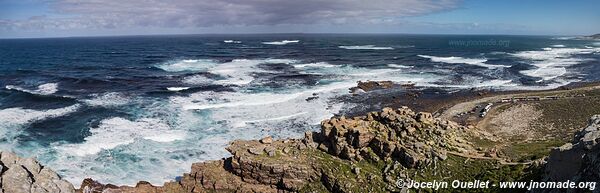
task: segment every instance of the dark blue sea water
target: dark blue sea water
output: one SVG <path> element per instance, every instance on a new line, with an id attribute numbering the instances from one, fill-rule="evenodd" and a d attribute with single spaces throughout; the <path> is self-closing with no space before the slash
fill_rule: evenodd
<path id="1" fill-rule="evenodd" d="M 0 148 L 17 152 L 24 156 L 36 156 L 42 162 L 55 169 L 76 185 L 85 177 L 92 177 L 106 183 L 131 184 L 143 179 L 158 184 L 189 170 L 191 163 L 205 160 L 218 159 L 228 155 L 223 148 L 230 140 L 259 138 L 268 134 L 280 137 L 300 137 L 304 131 L 316 129 L 321 120 L 361 104 L 338 99 L 349 94 L 348 89 L 361 80 L 390 80 L 401 83 L 413 83 L 424 88 L 436 88 L 446 90 L 484 89 L 513 90 L 549 89 L 575 82 L 595 81 L 600 79 L 600 42 L 564 37 L 524 36 L 400 35 L 322 35 L 290 34 L 286 35 L 208 35 L 28 39 L 0 40 Z M 314 100 L 305 100 L 315 96 L 319 97 Z"/>

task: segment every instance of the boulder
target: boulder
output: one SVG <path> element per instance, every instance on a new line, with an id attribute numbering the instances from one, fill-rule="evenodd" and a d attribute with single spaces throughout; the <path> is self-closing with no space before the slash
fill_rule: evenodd
<path id="1" fill-rule="evenodd" d="M 11 152 L 6 152 L 6 151 L 4 152 L 0 152 L 0 161 L 6 166 L 17 163 L 17 162 L 19 159 L 19 158 L 16 154 Z"/>
<path id="2" fill-rule="evenodd" d="M 26 158 L 24 159 L 20 159 L 18 162 L 18 164 L 24 166 L 29 172 L 35 176 L 38 175 L 41 170 L 41 165 L 33 158 Z"/>
<path id="3" fill-rule="evenodd" d="M 3 173 L 2 178 L 2 187 L 6 192 L 15 193 L 30 193 L 33 181 L 33 180 L 30 176 L 29 172 L 21 165 L 14 164 L 9 166 L 9 169 Z"/>
<path id="4" fill-rule="evenodd" d="M 2 177 L 0 181 L 1 185 L 0 186 L 5 192 L 9 193 L 74 193 L 75 190 L 72 184 L 60 178 L 60 176 L 50 169 L 44 167 L 38 163 L 38 161 L 33 158 L 19 158 L 16 154 L 8 152 L 1 152 L 2 160 L 3 165 L 0 165 L 0 170 L 7 170 L 2 173 Z"/>
<path id="5" fill-rule="evenodd" d="M 273 138 L 270 136 L 269 136 L 262 138 L 260 141 L 261 143 L 266 144 L 271 144 L 273 142 Z"/>

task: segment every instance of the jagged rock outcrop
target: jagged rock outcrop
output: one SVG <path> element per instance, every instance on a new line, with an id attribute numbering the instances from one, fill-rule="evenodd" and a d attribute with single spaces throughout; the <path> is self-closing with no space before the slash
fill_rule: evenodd
<path id="1" fill-rule="evenodd" d="M 86 178 L 78 192 L 88 193 L 97 192 L 151 193 L 168 192 L 321 192 L 379 192 L 400 191 L 395 186 L 396 177 L 401 175 L 391 174 L 404 168 L 416 168 L 436 160 L 445 160 L 447 151 L 466 153 L 474 151 L 470 144 L 461 138 L 467 129 L 453 122 L 435 119 L 428 113 L 416 113 L 405 107 L 398 109 L 385 108 L 380 112 L 373 112 L 366 115 L 352 118 L 339 117 L 323 121 L 320 132 L 307 132 L 303 139 L 274 140 L 270 136 L 260 140 L 234 141 L 226 148 L 233 156 L 222 160 L 193 164 L 190 173 L 185 173 L 179 181 L 168 182 L 161 186 L 154 186 L 146 182 L 140 182 L 134 187 L 105 185 Z M 378 167 L 384 164 L 385 168 Z"/>
<path id="2" fill-rule="evenodd" d="M 427 163 L 434 157 L 445 159 L 447 150 L 468 153 L 474 149 L 459 136 L 467 129 L 453 122 L 434 119 L 430 113 L 416 113 L 406 107 L 395 110 L 390 108 L 384 108 L 382 112 L 371 112 L 364 116 L 348 119 L 344 117 L 330 119 L 323 121 L 319 139 L 315 140 L 321 143 L 318 148 L 331 154 L 345 159 L 360 160 L 370 156 L 368 151 L 372 151 L 380 158 L 389 158 L 399 161 L 406 167 L 414 168 Z"/>
<path id="3" fill-rule="evenodd" d="M 563 182 L 569 180 L 573 182 L 595 182 L 600 185 L 600 144 L 600 115 L 594 115 L 589 121 L 589 125 L 576 134 L 572 143 L 568 143 L 558 148 L 552 150 L 545 167 L 545 173 L 543 177 L 543 181 Z M 564 189 L 560 190 L 544 189 L 542 190 L 536 190 L 532 192 L 588 192 L 588 189 Z M 597 187 L 593 192 L 600 192 Z"/>
<path id="4" fill-rule="evenodd" d="M 71 193 L 75 192 L 73 185 L 66 181 L 61 179 L 59 175 L 50 169 L 41 165 L 34 158 L 19 158 L 16 154 L 9 152 L 0 152 L 0 172 L 1 176 L 0 181 L 0 193 Z"/>
<path id="5" fill-rule="evenodd" d="M 364 91 L 368 91 L 380 89 L 385 89 L 390 88 L 394 86 L 394 83 L 391 81 L 358 81 L 357 84 L 357 86 L 350 89 L 351 91 L 356 89 L 360 89 Z"/>

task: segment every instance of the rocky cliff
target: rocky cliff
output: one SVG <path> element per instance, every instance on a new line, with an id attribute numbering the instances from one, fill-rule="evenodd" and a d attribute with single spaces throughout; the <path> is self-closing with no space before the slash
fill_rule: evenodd
<path id="1" fill-rule="evenodd" d="M 423 167 L 447 158 L 447 151 L 459 152 L 467 154 L 475 151 L 462 137 L 467 129 L 453 122 L 435 119 L 428 113 L 416 113 L 404 107 L 399 109 L 386 108 L 379 112 L 372 112 L 364 116 L 349 118 L 343 117 L 333 118 L 322 122 L 320 132 L 307 132 L 303 139 L 274 140 L 269 137 L 258 140 L 232 142 L 227 149 L 233 156 L 222 160 L 193 164 L 190 173 L 185 173 L 179 181 L 168 182 L 161 186 L 154 186 L 145 182 L 140 182 L 134 187 L 107 185 L 86 178 L 78 192 L 215 192 L 378 192 L 401 191 L 395 184 L 396 180 L 408 178 L 408 170 Z"/>
<path id="2" fill-rule="evenodd" d="M 552 150 L 545 168 L 545 173 L 543 177 L 544 181 L 563 182 L 569 180 L 573 182 L 595 182 L 600 184 L 600 145 L 597 144 L 600 142 L 600 115 L 594 115 L 589 121 L 589 125 L 576 134 L 572 143 L 568 143 L 558 148 Z M 534 192 L 562 192 L 558 190 L 537 190 Z M 567 192 L 585 192 L 585 190 L 579 189 L 574 189 Z M 600 192 L 600 190 L 597 189 L 592 192 Z"/>
<path id="3" fill-rule="evenodd" d="M 16 154 L 9 152 L 0 152 L 0 172 L 1 176 L 0 181 L 0 193 L 74 193 L 75 191 L 73 185 L 66 181 L 61 179 L 59 175 L 50 169 L 42 166 L 33 158 L 19 158 Z"/>

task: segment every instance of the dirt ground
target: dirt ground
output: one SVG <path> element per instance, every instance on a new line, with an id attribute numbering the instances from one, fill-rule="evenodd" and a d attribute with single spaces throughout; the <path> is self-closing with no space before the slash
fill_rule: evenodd
<path id="1" fill-rule="evenodd" d="M 504 140 L 508 140 L 516 138 L 527 140 L 535 139 L 540 137 L 542 131 L 535 129 L 534 125 L 542 116 L 543 112 L 532 105 L 524 103 L 522 104 L 510 105 L 506 104 L 505 106 L 509 106 L 507 110 L 498 111 L 498 107 L 493 111 L 489 113 L 495 115 L 478 123 L 477 128 L 481 128 L 490 133 Z"/>

